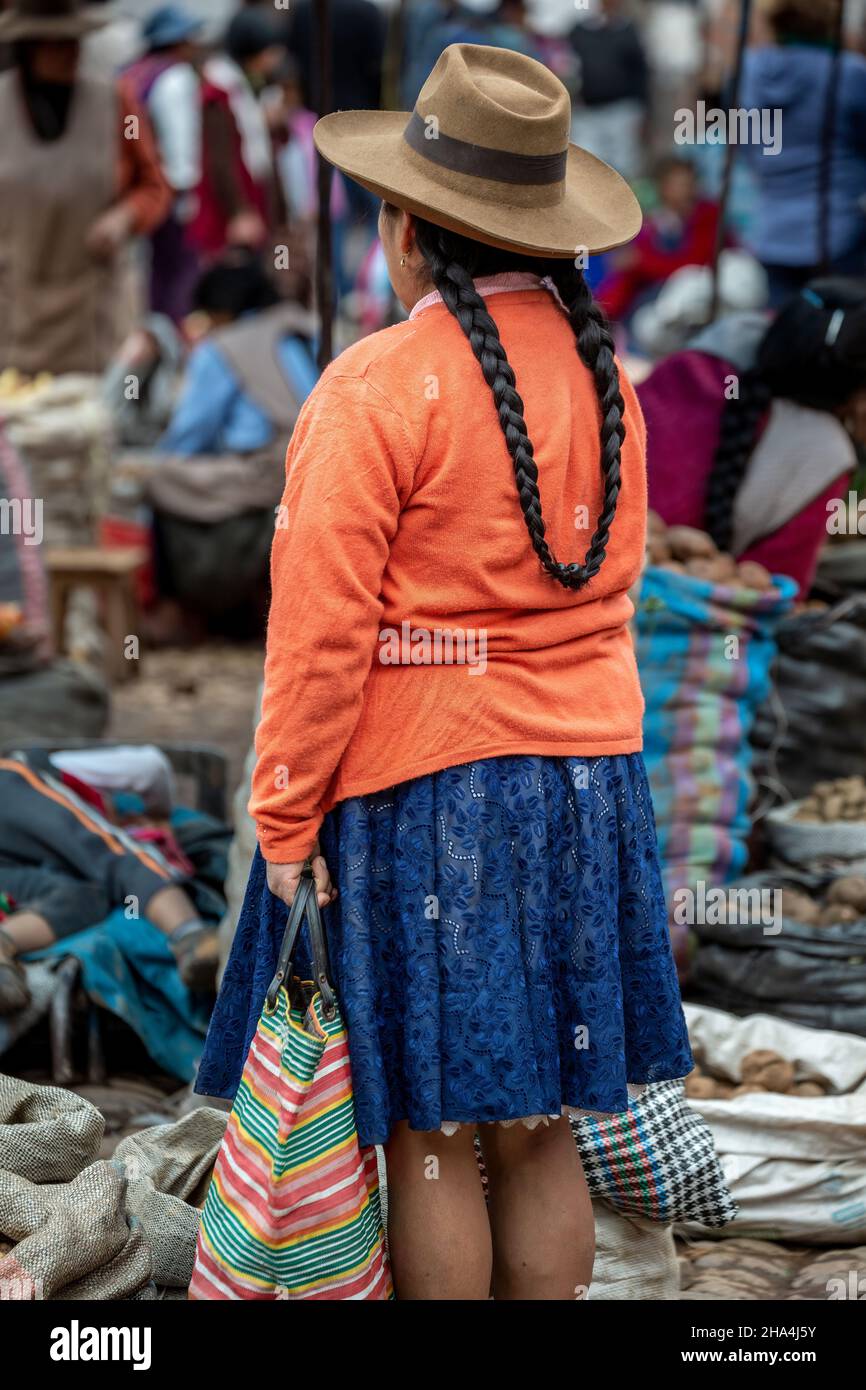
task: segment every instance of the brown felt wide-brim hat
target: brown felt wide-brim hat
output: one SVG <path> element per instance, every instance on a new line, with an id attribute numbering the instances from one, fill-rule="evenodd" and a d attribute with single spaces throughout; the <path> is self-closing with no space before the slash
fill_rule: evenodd
<path id="1" fill-rule="evenodd" d="M 74 0 L 25 0 L 20 6 L 0 12 L 0 42 L 9 43 L 25 40 L 38 41 L 78 40 L 107 24 L 107 17 L 91 8 L 85 8 Z"/>
<path id="2" fill-rule="evenodd" d="M 567 89 L 541 62 L 510 50 L 458 43 L 444 50 L 420 92 L 414 112 L 344 111 L 325 116 L 315 124 L 315 144 L 328 161 L 384 200 L 429 221 L 479 241 L 532 256 L 569 257 L 612 249 L 631 240 L 641 228 L 641 211 L 635 196 L 623 176 L 587 151 L 569 143 L 571 104 Z"/>

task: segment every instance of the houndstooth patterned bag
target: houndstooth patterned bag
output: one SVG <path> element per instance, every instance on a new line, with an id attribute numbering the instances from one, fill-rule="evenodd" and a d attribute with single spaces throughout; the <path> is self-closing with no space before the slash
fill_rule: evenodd
<path id="1" fill-rule="evenodd" d="M 709 1125 L 687 1102 L 682 1082 L 674 1080 L 650 1084 L 625 1114 L 574 1119 L 572 1124 L 591 1196 L 605 1198 L 621 1212 L 641 1216 L 660 1223 L 691 1221 L 716 1229 L 732 1221 L 738 1209 L 725 1184 Z"/>

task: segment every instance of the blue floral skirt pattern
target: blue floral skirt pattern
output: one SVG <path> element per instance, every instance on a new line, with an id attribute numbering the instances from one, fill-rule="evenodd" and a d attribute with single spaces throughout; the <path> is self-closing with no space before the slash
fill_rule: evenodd
<path id="1" fill-rule="evenodd" d="M 418 1130 L 557 1114 L 565 1107 L 620 1114 L 628 1108 L 628 1085 L 682 1077 L 693 1067 L 669 937 L 649 788 L 640 754 L 582 759 L 519 755 L 493 758 L 451 768 L 341 803 L 325 818 L 320 843 L 340 895 L 325 914 L 332 970 L 348 1032 L 360 1143 L 383 1143 L 398 1120 Z M 260 913 L 261 886 L 245 902 L 195 1085 L 201 1094 L 233 1097 L 275 964 L 286 914 Z M 257 857 L 252 879 L 264 883 L 264 867 Z"/>

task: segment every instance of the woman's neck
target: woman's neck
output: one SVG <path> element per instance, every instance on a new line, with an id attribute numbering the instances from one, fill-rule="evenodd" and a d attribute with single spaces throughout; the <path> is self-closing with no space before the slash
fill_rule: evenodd
<path id="1" fill-rule="evenodd" d="M 476 291 L 483 297 L 499 293 L 504 293 L 536 288 L 543 283 L 541 277 L 531 272 L 515 270 L 500 272 L 496 274 L 476 277 L 473 281 Z M 432 283 L 429 292 L 417 301 L 410 312 L 411 319 L 431 305 L 442 301 L 442 296 Z"/>

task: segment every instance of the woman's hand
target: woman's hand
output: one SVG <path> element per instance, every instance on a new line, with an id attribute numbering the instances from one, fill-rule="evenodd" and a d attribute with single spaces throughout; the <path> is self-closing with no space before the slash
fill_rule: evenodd
<path id="1" fill-rule="evenodd" d="M 129 238 L 132 228 L 131 214 L 124 204 L 116 204 L 98 216 L 88 229 L 85 240 L 87 250 L 96 260 L 109 261 Z"/>
<path id="2" fill-rule="evenodd" d="M 238 246 L 256 249 L 261 246 L 265 239 L 267 230 L 264 220 L 255 208 L 246 208 L 235 214 L 228 223 L 226 230 L 226 239 L 231 246 Z"/>
<path id="3" fill-rule="evenodd" d="M 293 902 L 306 860 L 285 864 L 267 863 L 267 881 L 271 892 L 289 907 Z M 337 890 L 332 884 L 328 868 L 316 845 L 310 861 L 317 890 L 317 901 L 320 908 L 327 906 L 337 898 Z"/>

